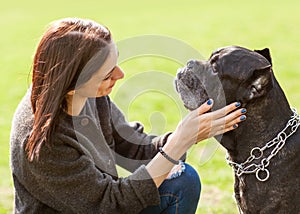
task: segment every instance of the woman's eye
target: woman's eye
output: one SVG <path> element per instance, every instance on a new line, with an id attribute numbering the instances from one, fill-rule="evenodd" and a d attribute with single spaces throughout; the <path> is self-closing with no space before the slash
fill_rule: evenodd
<path id="1" fill-rule="evenodd" d="M 106 80 L 110 79 L 112 77 L 113 71 L 115 68 L 116 67 L 112 68 L 112 69 L 103 80 L 105 81 Z"/>
<path id="2" fill-rule="evenodd" d="M 102 80 L 105 80 L 103 81 L 110 79 L 112 75 L 112 73 L 110 74 Z"/>

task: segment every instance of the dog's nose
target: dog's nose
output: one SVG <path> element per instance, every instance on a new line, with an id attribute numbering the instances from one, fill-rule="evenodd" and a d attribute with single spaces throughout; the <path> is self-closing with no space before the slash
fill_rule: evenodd
<path id="1" fill-rule="evenodd" d="M 187 68 L 189 69 L 193 68 L 196 63 L 196 60 L 189 60 L 187 63 Z"/>

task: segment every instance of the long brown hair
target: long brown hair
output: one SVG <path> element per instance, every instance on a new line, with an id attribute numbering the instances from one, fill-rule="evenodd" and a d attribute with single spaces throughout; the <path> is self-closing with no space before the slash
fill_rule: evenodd
<path id="1" fill-rule="evenodd" d="M 107 44 L 111 42 L 111 35 L 109 30 L 105 27 L 91 20 L 80 19 L 76 18 L 66 18 L 52 23 L 43 35 L 39 43 L 34 57 L 32 75 L 32 83 L 31 102 L 34 115 L 33 129 L 27 143 L 26 148 L 28 158 L 31 162 L 36 156 L 38 158 L 40 149 L 43 144 L 51 145 L 51 138 L 56 126 L 55 122 L 60 112 L 66 108 L 66 94 L 88 80 L 96 70 L 93 69 L 83 73 L 82 70 L 92 57 L 100 51 Z"/>

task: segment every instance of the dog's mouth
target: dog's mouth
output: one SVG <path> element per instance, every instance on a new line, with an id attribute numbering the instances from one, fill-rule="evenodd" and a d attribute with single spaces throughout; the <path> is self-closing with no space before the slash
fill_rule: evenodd
<path id="1" fill-rule="evenodd" d="M 207 91 L 204 86 L 204 81 L 203 76 L 198 75 L 201 73 L 199 66 L 197 66 L 197 62 L 195 61 L 194 60 L 192 64 L 190 60 L 190 62 L 188 62 L 186 66 L 177 70 L 177 74 L 175 80 L 175 86 L 176 90 L 180 96 L 181 100 L 182 100 L 185 107 L 190 110 L 193 110 L 197 108 L 209 99 L 209 97 Z"/>

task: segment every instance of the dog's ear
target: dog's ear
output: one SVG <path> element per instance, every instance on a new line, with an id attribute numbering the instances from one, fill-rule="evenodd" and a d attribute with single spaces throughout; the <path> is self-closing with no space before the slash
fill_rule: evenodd
<path id="1" fill-rule="evenodd" d="M 272 61 L 269 49 L 267 48 L 264 49 L 260 50 L 254 50 L 254 51 L 263 56 L 269 61 L 272 66 Z"/>
<path id="2" fill-rule="evenodd" d="M 273 86 L 272 77 L 272 70 L 271 65 L 268 65 L 268 66 L 254 70 L 252 76 L 245 82 L 242 85 L 238 91 L 238 98 L 242 103 L 246 103 L 257 98 L 261 97 L 269 92 Z"/>
<path id="3" fill-rule="evenodd" d="M 251 82 L 250 93 L 250 99 L 255 98 L 257 98 L 265 94 L 266 94 L 272 85 L 272 81 L 271 74 L 272 72 L 271 65 L 255 70 L 253 73 L 253 77 L 250 79 L 254 80 Z"/>

